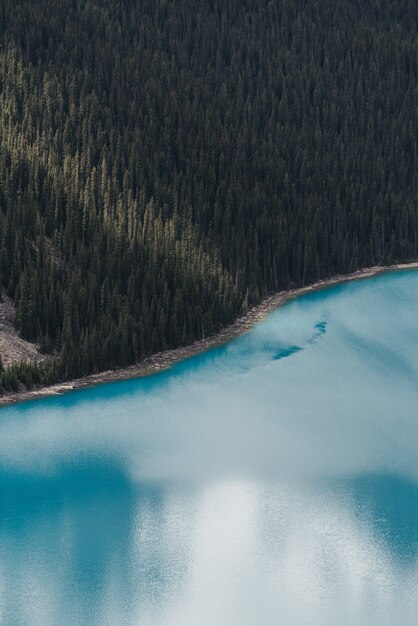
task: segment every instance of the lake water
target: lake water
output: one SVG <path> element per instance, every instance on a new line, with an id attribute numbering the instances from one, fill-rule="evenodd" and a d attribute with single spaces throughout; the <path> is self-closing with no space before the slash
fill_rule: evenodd
<path id="1" fill-rule="evenodd" d="M 134 626 L 405 626 L 417 624 L 418 590 L 418 272 L 406 271 L 345 284 L 299 298 L 276 311 L 249 333 L 224 346 L 182 362 L 165 373 L 0 409 L 0 624 L 7 626 Z"/>

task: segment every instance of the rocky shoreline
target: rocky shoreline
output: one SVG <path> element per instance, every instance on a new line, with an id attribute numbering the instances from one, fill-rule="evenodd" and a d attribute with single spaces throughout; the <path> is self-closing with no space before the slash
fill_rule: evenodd
<path id="1" fill-rule="evenodd" d="M 372 277 L 385 272 L 418 268 L 418 262 L 407 263 L 388 266 L 376 266 L 359 270 L 350 274 L 337 276 L 319 281 L 311 285 L 295 289 L 285 290 L 268 297 L 237 320 L 217 333 L 205 339 L 199 340 L 187 346 L 161 352 L 146 358 L 140 362 L 122 369 L 109 370 L 70 381 L 45 387 L 7 394 L 0 397 L 0 406 L 47 396 L 57 395 L 82 388 L 149 375 L 167 369 L 176 362 L 187 358 L 227 342 L 247 331 L 256 323 L 264 318 L 268 313 L 292 299 L 310 292 L 345 282 Z"/>

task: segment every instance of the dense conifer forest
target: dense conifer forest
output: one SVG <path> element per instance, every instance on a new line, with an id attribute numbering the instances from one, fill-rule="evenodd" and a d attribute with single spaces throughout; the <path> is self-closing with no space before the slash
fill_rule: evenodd
<path id="1" fill-rule="evenodd" d="M 0 389 L 15 388 L 19 379 L 29 384 L 49 382 L 135 362 L 152 353 L 189 342 L 212 333 L 271 292 L 364 266 L 418 258 L 417 150 L 418 56 L 418 5 L 416 0 L 82 0 L 2 0 L 0 7 L 0 283 L 16 304 L 16 324 L 22 336 L 60 357 L 41 370 L 23 363 L 5 372 L 0 364 Z"/>

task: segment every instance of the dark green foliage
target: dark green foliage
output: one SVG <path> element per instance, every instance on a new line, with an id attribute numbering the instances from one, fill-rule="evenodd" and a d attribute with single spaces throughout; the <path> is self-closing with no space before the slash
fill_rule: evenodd
<path id="1" fill-rule="evenodd" d="M 59 370 L 55 363 L 40 366 L 23 361 L 5 369 L 0 369 L 0 393 L 18 391 L 22 384 L 27 388 L 31 388 L 35 386 L 51 384 L 59 380 Z"/>
<path id="2" fill-rule="evenodd" d="M 228 0 L 3 0 L 0 10 L 0 277 L 17 308 L 16 323 L 23 337 L 41 342 L 43 351 L 59 351 L 61 363 L 53 374 L 61 378 L 134 362 L 148 354 L 210 334 L 269 292 L 368 265 L 417 258 L 417 184 L 418 6 L 415 0 Z"/>

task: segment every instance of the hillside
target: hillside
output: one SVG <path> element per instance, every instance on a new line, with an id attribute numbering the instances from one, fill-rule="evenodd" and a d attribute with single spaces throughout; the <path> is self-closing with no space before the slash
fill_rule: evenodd
<path id="1" fill-rule="evenodd" d="M 364 267 L 418 258 L 417 170 L 418 6 L 414 0 L 282 0 L 274 1 L 252 0 L 78 0 L 4 0 L 0 9 L 0 282 L 16 308 L 16 327 L 22 339 L 40 344 L 43 351 L 60 355 L 45 366 L 20 368 L 18 377 L 28 384 L 51 382 L 136 362 L 151 354 L 184 345 L 215 332 L 272 292 Z M 10 388 L 10 375 L 0 373 L 0 390 Z"/>

